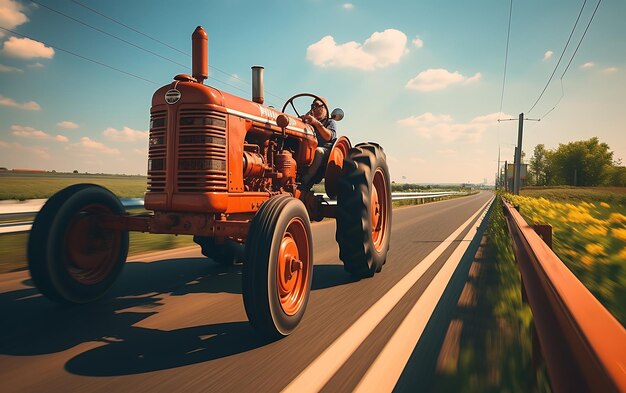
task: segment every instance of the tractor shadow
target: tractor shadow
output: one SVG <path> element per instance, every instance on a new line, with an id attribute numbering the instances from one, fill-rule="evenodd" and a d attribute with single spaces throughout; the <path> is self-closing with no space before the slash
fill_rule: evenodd
<path id="1" fill-rule="evenodd" d="M 0 325 L 0 354 L 16 356 L 34 356 L 58 353 L 85 344 L 89 349 L 68 360 L 65 366 L 68 372 L 83 375 L 126 375 L 178 367 L 233 355 L 266 345 L 269 341 L 260 337 L 246 321 L 212 324 L 168 331 L 134 326 L 147 318 L 159 313 L 159 307 L 166 296 L 180 296 L 192 293 L 241 293 L 241 267 L 222 267 L 204 258 L 188 258 L 184 259 L 170 259 L 149 263 L 134 262 L 128 263 L 118 280 L 106 297 L 93 304 L 77 306 L 61 306 L 41 296 L 30 279 L 25 279 L 21 283 L 32 287 L 0 294 L 0 315 L 3 321 Z"/>
<path id="2" fill-rule="evenodd" d="M 137 374 L 180 367 L 227 357 L 265 346 L 272 342 L 257 334 L 248 321 L 209 324 L 168 330 L 138 326 L 140 322 L 162 311 L 165 297 L 199 293 L 222 293 L 241 294 L 241 266 L 223 267 L 205 258 L 165 259 L 150 263 L 134 262 L 128 263 L 118 280 L 106 297 L 93 304 L 77 306 L 64 306 L 51 302 L 39 293 L 29 278 L 22 281 L 27 288 L 0 294 L 0 314 L 4 322 L 0 325 L 0 354 L 15 356 L 34 356 L 60 353 L 82 345 L 86 349 L 74 355 L 68 355 L 64 370 L 74 374 L 88 376 L 112 376 Z M 313 290 L 346 284 L 355 280 L 339 265 L 315 265 Z M 220 312 L 216 309 L 212 310 L 210 304 L 205 312 Z"/>

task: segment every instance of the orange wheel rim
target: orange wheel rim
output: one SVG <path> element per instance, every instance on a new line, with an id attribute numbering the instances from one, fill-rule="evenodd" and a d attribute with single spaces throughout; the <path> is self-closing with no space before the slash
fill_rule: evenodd
<path id="1" fill-rule="evenodd" d="M 281 307 L 287 315 L 294 315 L 300 310 L 304 303 L 307 294 L 310 271 L 309 262 L 309 248 L 308 235 L 303 221 L 298 218 L 294 218 L 289 224 L 283 234 L 279 251 L 276 276 L 278 292 Z"/>
<path id="2" fill-rule="evenodd" d="M 73 279 L 84 285 L 94 285 L 104 280 L 110 273 L 116 265 L 121 245 L 120 232 L 103 228 L 99 217 L 104 214 L 114 214 L 107 206 L 93 204 L 84 208 L 73 217 L 67 229 L 64 239 L 64 247 L 65 255 L 64 262 L 66 270 Z"/>
<path id="3" fill-rule="evenodd" d="M 385 176 L 382 170 L 379 167 L 375 172 L 372 184 L 372 189 L 370 199 L 371 205 L 372 238 L 376 251 L 381 252 L 385 236 L 388 208 L 388 191 L 386 185 L 387 184 Z"/>

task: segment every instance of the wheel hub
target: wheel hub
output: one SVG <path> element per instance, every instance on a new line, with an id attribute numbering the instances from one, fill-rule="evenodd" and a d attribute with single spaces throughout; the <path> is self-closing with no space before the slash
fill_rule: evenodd
<path id="1" fill-rule="evenodd" d="M 280 244 L 277 267 L 277 273 L 278 293 L 281 306 L 284 312 L 289 315 L 293 315 L 298 312 L 304 301 L 307 291 L 306 287 L 309 273 L 308 246 L 306 231 L 301 221 L 296 219 L 289 224 L 284 234 Z"/>
<path id="2" fill-rule="evenodd" d="M 91 205 L 78 212 L 68 227 L 65 242 L 65 266 L 71 277 L 83 285 L 93 285 L 106 278 L 115 265 L 115 259 L 120 247 L 119 232 L 101 228 L 99 214 L 110 214 L 110 210 L 106 207 L 101 205 Z"/>
<path id="3" fill-rule="evenodd" d="M 372 239 L 375 248 L 379 253 L 382 249 L 386 232 L 386 223 L 389 206 L 388 205 L 388 191 L 386 185 L 385 175 L 379 167 L 374 174 L 374 178 L 372 182 L 371 201 L 370 199 L 371 207 Z"/>

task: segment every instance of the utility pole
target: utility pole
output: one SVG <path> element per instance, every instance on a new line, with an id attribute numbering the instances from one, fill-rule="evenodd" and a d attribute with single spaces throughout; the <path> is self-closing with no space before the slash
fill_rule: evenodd
<path id="1" fill-rule="evenodd" d="M 523 124 L 524 120 L 536 121 L 540 121 L 540 119 L 532 119 L 524 118 L 524 114 L 520 112 L 518 119 L 502 119 L 497 121 L 507 121 L 518 120 L 518 139 L 517 146 L 515 151 L 514 164 L 514 176 L 513 193 L 518 196 L 520 191 L 521 186 L 520 182 L 521 172 L 521 160 L 522 146 Z"/>
<path id="2" fill-rule="evenodd" d="M 514 188 L 514 195 L 519 195 L 520 187 L 521 163 L 522 140 L 523 130 L 524 114 L 520 112 L 518 122 L 518 139 L 515 157 Z"/>
<path id="3" fill-rule="evenodd" d="M 508 192 L 508 161 L 505 160 L 504 176 L 504 180 L 505 188 L 504 187 L 505 192 Z"/>

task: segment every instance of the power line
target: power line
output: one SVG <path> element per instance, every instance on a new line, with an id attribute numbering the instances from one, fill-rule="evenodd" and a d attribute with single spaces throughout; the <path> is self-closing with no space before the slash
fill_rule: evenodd
<path id="1" fill-rule="evenodd" d="M 138 30 L 111 17 L 108 16 L 78 1 L 74 0 L 69 0 L 74 3 L 115 23 L 124 27 L 145 37 L 165 46 L 186 56 L 191 57 L 191 55 L 158 39 L 153 37 Z"/>
<path id="2" fill-rule="evenodd" d="M 510 31 L 512 15 L 512 6 L 513 0 L 510 0 L 509 19 L 508 23 L 507 36 L 505 55 L 504 68 L 502 87 L 499 114 L 501 117 L 503 105 L 503 101 L 505 89 L 505 85 L 507 69 L 508 57 L 509 45 Z"/>
<path id="3" fill-rule="evenodd" d="M 188 66 L 184 64 L 178 62 L 148 49 L 142 47 L 129 41 L 103 30 L 93 26 L 78 19 L 68 15 L 60 11 L 54 9 L 35 0 L 29 0 L 33 3 L 41 6 L 49 10 L 65 17 L 78 23 L 108 36 L 114 38 L 131 46 L 153 55 L 177 65 L 187 68 Z M 248 93 L 247 91 L 240 88 L 227 82 L 226 82 L 214 77 L 210 76 L 208 78 L 214 80 L 241 92 Z"/>
<path id="4" fill-rule="evenodd" d="M 130 30 L 143 36 L 167 47 L 188 57 L 192 56 L 188 53 L 180 50 L 162 41 L 139 30 L 103 13 L 84 4 L 76 0 L 69 0 L 74 3 L 88 10 Z M 251 86 L 251 83 L 234 74 L 230 73 L 210 64 L 209 63 L 209 68 L 213 69 L 225 75 L 235 79 L 247 85 Z M 286 101 L 285 99 L 272 93 L 266 89 L 266 94 L 281 100 Z M 221 82 L 226 84 L 225 82 L 219 81 Z M 240 89 L 238 90 L 246 92 Z M 214 79 L 220 81 L 217 79 L 213 78 Z M 235 87 L 230 85 L 228 86 Z"/>
<path id="5" fill-rule="evenodd" d="M 52 48 L 91 62 L 105 67 L 127 75 L 136 78 L 153 84 L 158 86 L 158 83 L 140 76 L 131 73 L 98 61 L 70 51 L 34 38 L 21 34 L 9 29 L 0 26 L 0 30 L 1 29 L 17 36 L 37 41 Z"/>
<path id="6" fill-rule="evenodd" d="M 583 40 L 584 39 L 588 29 L 591 24 L 593 20 L 597 10 L 602 0 L 599 0 L 589 21 L 577 46 L 566 68 L 561 77 L 562 78 L 567 72 Z"/>
<path id="7" fill-rule="evenodd" d="M 561 95 L 556 104 L 547 113 L 543 115 L 540 119 L 544 118 L 556 108 L 561 101 L 564 96 L 563 79 L 569 68 L 588 30 L 588 29 L 592 22 L 602 0 L 599 0 L 589 21 L 573 54 L 560 78 L 561 86 Z"/>
<path id="8" fill-rule="evenodd" d="M 498 117 L 501 117 L 502 113 L 504 95 L 507 69 L 510 34 L 510 30 L 512 17 L 512 6 L 513 0 L 510 0 L 509 15 L 507 34 L 506 46 L 505 53 L 504 67 L 502 87 L 500 104 Z M 498 121 L 498 157 L 497 164 L 498 180 L 499 182 L 500 162 L 500 121 Z"/>
<path id="9" fill-rule="evenodd" d="M 527 114 L 531 112 L 540 100 L 548 87 L 562 59 L 577 25 L 581 16 L 587 1 L 588 0 L 584 0 L 583 4 L 574 25 L 563 50 L 555 67 L 551 75 L 539 96 L 535 102 L 530 109 L 526 112 Z"/>
<path id="10" fill-rule="evenodd" d="M 53 12 L 63 16 L 80 24 L 84 26 L 94 30 L 125 43 L 143 51 L 151 54 L 172 63 L 186 68 L 188 66 L 150 50 L 142 47 L 124 39 L 101 29 L 84 22 L 80 20 L 48 6 L 39 2 L 34 0 L 30 0 L 31 2 L 47 9 Z"/>

